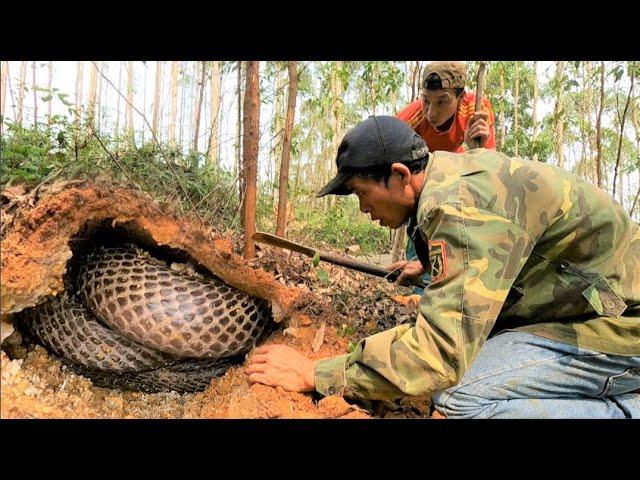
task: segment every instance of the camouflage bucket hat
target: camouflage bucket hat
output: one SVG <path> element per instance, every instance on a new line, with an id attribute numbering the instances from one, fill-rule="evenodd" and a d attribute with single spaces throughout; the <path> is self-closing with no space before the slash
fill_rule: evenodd
<path id="1" fill-rule="evenodd" d="M 445 61 L 430 62 L 426 67 L 423 79 L 423 88 L 426 88 L 426 81 L 430 74 L 437 74 L 442 84 L 442 88 L 464 88 L 467 75 L 467 67 L 463 62 Z"/>

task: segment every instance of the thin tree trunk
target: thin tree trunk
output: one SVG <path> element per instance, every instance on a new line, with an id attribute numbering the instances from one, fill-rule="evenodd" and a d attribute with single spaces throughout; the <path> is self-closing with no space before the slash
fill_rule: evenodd
<path id="1" fill-rule="evenodd" d="M 152 126 L 154 135 L 158 136 L 158 123 L 160 107 L 161 89 L 160 87 L 162 78 L 162 62 L 158 61 L 156 64 L 156 72 L 154 90 L 153 115 L 152 113 Z"/>
<path id="2" fill-rule="evenodd" d="M 146 100 L 147 96 L 146 97 L 147 83 L 147 66 L 145 61 L 143 67 L 144 72 L 143 75 L 143 104 L 142 111 L 143 119 L 141 131 L 141 142 L 143 146 L 145 142 L 145 129 L 146 131 L 145 125 L 144 118 L 146 118 L 147 108 Z"/>
<path id="3" fill-rule="evenodd" d="M 16 121 L 22 128 L 23 116 L 23 111 L 25 91 L 26 67 L 26 61 L 22 61 L 20 69 L 19 85 L 18 106 L 18 113 Z"/>
<path id="4" fill-rule="evenodd" d="M 240 174 L 241 150 L 242 146 L 242 86 L 241 82 L 242 78 L 242 63 L 240 60 L 237 64 L 237 124 L 236 147 L 236 154 L 234 168 L 234 177 L 239 178 L 239 191 L 240 197 L 242 199 L 244 187 L 242 177 Z M 242 216 L 242 221 L 244 221 L 244 216 Z"/>
<path id="5" fill-rule="evenodd" d="M 90 86 L 87 113 L 87 121 L 89 125 L 93 128 L 94 127 L 95 111 L 96 102 L 97 86 L 97 69 L 94 63 L 91 61 Z"/>
<path id="6" fill-rule="evenodd" d="M 32 63 L 32 86 L 34 105 L 34 117 L 33 121 L 34 129 L 37 129 L 37 106 L 36 73 L 36 63 L 34 60 Z"/>
<path id="7" fill-rule="evenodd" d="M 280 236 L 284 236 L 286 227 L 287 196 L 290 157 L 297 93 L 297 87 L 298 81 L 297 74 L 297 62 L 288 62 L 289 86 L 287 110 L 282 151 L 282 158 L 280 168 L 278 209 L 276 223 L 276 235 Z"/>
<path id="8" fill-rule="evenodd" d="M 624 130 L 627 113 L 633 94 L 634 83 L 635 79 L 635 70 L 631 69 L 630 83 L 630 87 L 629 91 L 621 119 L 620 120 L 620 131 L 617 154 L 615 167 L 614 171 L 613 188 L 613 192 L 612 196 L 615 198 L 616 188 L 616 181 L 618 173 L 620 167 L 620 163 L 623 139 L 624 139 Z"/>
<path id="9" fill-rule="evenodd" d="M 416 93 L 420 94 L 418 92 L 420 91 L 416 92 L 416 78 L 418 67 L 418 62 L 416 61 L 414 66 L 411 67 L 411 101 L 414 101 L 417 97 Z"/>
<path id="10" fill-rule="evenodd" d="M 506 134 L 506 121 L 504 108 L 501 108 L 499 113 L 500 131 L 500 138 L 499 151 L 504 149 Z M 503 99 L 505 95 L 505 82 L 504 71 L 505 70 L 501 69 L 500 74 L 500 95 Z"/>
<path id="11" fill-rule="evenodd" d="M 76 121 L 79 125 L 81 120 L 82 112 L 83 90 L 83 66 L 84 62 L 80 61 L 77 64 L 76 87 Z"/>
<path id="12" fill-rule="evenodd" d="M 118 91 L 117 100 L 116 117 L 115 130 L 115 134 L 117 141 L 116 143 L 119 144 L 119 129 L 120 107 L 120 101 L 122 89 L 122 62 L 118 62 L 119 71 L 118 80 Z"/>
<path id="13" fill-rule="evenodd" d="M 103 113 L 103 107 L 104 103 L 103 94 L 103 85 L 102 76 L 98 74 L 97 80 L 98 84 L 98 88 L 97 99 L 95 110 L 97 118 L 97 130 L 101 132 Z M 105 67 L 105 62 L 99 62 L 100 69 L 106 76 Z"/>
<path id="14" fill-rule="evenodd" d="M 556 149 L 557 163 L 558 167 L 564 168 L 564 153 L 563 146 L 564 140 L 563 136 L 564 132 L 563 114 L 564 116 L 562 81 L 564 65 L 564 61 L 556 61 L 556 79 L 558 91 L 557 92 L 556 101 L 554 111 L 556 139 L 555 151 Z"/>
<path id="15" fill-rule="evenodd" d="M 596 123 L 596 131 L 597 153 L 596 161 L 597 183 L 598 188 L 602 188 L 603 184 L 602 179 L 602 149 L 601 126 L 601 121 L 605 103 L 605 67 L 604 62 L 601 62 L 600 81 L 600 97 L 599 106 Z"/>
<path id="16" fill-rule="evenodd" d="M 201 63 L 201 73 L 199 85 L 199 91 L 195 117 L 195 130 L 193 140 L 193 151 L 198 152 L 198 146 L 199 126 L 202 106 L 204 90 L 206 70 L 206 64 L 203 60 Z"/>
<path id="17" fill-rule="evenodd" d="M 133 86 L 134 79 L 133 70 L 133 62 L 129 61 L 127 64 L 127 73 L 128 77 L 127 92 L 126 121 L 127 125 L 126 129 L 129 140 L 133 145 L 135 142 L 133 120 L 133 103 L 134 99 Z"/>
<path id="18" fill-rule="evenodd" d="M 211 165 L 218 165 L 219 151 L 219 142 L 218 138 L 219 132 L 219 123 L 218 123 L 221 99 L 221 86 L 222 76 L 221 66 L 219 61 L 213 61 L 211 71 L 211 131 L 209 139 L 208 162 Z"/>
<path id="19" fill-rule="evenodd" d="M 532 157 L 532 161 L 538 161 L 537 144 L 536 146 L 537 134 L 537 113 L 538 91 L 537 65 L 537 61 L 533 61 L 533 92 L 532 115 L 532 141 L 534 148 L 534 153 Z"/>
<path id="20" fill-rule="evenodd" d="M 259 68 L 259 61 L 249 61 L 247 66 L 243 122 L 244 129 L 243 148 L 243 167 L 246 187 L 243 205 L 244 223 L 244 259 L 252 259 L 255 255 L 255 244 L 252 237 L 256 230 L 255 225 L 255 212 L 257 192 L 257 166 L 259 143 L 260 125 L 259 121 L 260 113 Z"/>
<path id="21" fill-rule="evenodd" d="M 169 142 L 171 147 L 175 149 L 176 145 L 175 127 L 176 121 L 177 111 L 178 81 L 178 61 L 172 61 L 171 68 L 170 92 L 171 96 L 171 108 L 169 126 Z"/>
<path id="22" fill-rule="evenodd" d="M 342 101 L 343 89 L 342 82 L 338 74 L 343 65 L 343 62 L 336 62 L 335 67 L 332 72 L 331 83 L 331 96 L 332 100 L 331 115 L 331 135 L 332 133 L 331 150 L 332 154 L 326 156 L 325 164 L 326 166 L 325 170 L 327 177 L 332 170 L 332 166 L 335 153 L 338 151 L 339 144 L 342 138 L 343 99 Z M 332 201 L 332 195 L 324 196 L 327 200 L 326 206 L 329 207 Z M 329 179 L 325 177 L 325 182 Z"/>
<path id="23" fill-rule="evenodd" d="M 0 68 L 0 79 L 1 77 L 0 86 L 0 116 L 3 120 L 6 115 L 5 104 L 6 106 L 6 94 L 8 85 L 9 65 L 9 61 L 2 61 Z"/>
<path id="24" fill-rule="evenodd" d="M 281 91 L 286 82 L 284 76 L 281 71 L 277 71 L 275 76 L 274 101 L 274 106 L 272 114 L 272 130 L 270 150 L 271 154 L 271 160 L 268 164 L 268 177 L 271 184 L 271 195 L 274 205 L 276 205 L 275 190 L 275 172 L 279 172 L 278 167 L 278 160 L 282 150 L 278 148 L 282 143 L 280 132 L 284 129 L 281 125 L 284 119 L 286 106 Z"/>
<path id="25" fill-rule="evenodd" d="M 51 123 L 52 109 L 53 98 L 52 83 L 52 61 L 48 62 L 48 95 L 51 97 L 49 102 L 48 103 L 48 125 L 52 124 Z"/>
<path id="26" fill-rule="evenodd" d="M 514 120 L 513 127 L 514 135 L 513 133 L 514 143 L 514 155 L 517 156 L 519 155 L 518 142 L 518 126 L 519 100 L 519 84 L 520 80 L 519 71 L 519 62 L 515 61 L 515 80 L 514 103 Z"/>
<path id="27" fill-rule="evenodd" d="M 423 66 L 422 64 L 419 60 L 417 63 L 416 88 L 415 87 L 416 92 L 416 98 L 418 98 L 419 97 L 422 90 L 422 78 Z"/>
<path id="28" fill-rule="evenodd" d="M 406 238 L 406 226 L 402 226 L 399 228 L 394 230 L 393 244 L 391 253 L 392 257 L 391 263 L 394 263 L 400 260 L 404 251 L 404 247 L 406 243 L 405 236 Z"/>
<path id="29" fill-rule="evenodd" d="M 181 102 L 180 109 L 179 126 L 180 124 L 179 133 L 179 146 L 181 152 L 183 148 L 183 139 L 184 111 L 186 103 L 185 97 L 186 85 L 187 70 L 188 66 L 187 62 L 183 62 L 181 70 L 182 83 L 181 88 Z"/>

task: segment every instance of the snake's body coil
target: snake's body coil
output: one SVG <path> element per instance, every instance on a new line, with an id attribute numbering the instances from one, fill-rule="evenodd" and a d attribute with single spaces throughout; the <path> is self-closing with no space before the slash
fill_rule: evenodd
<path id="1" fill-rule="evenodd" d="M 268 302 L 234 289 L 220 280 L 174 271 L 163 262 L 153 258 L 131 246 L 101 248 L 88 255 L 78 273 L 76 294 L 65 292 L 21 314 L 27 333 L 77 372 L 92 378 L 97 385 L 152 392 L 165 390 L 196 391 L 207 387 L 211 378 L 220 375 L 244 353 L 250 350 L 263 333 L 271 318 Z"/>

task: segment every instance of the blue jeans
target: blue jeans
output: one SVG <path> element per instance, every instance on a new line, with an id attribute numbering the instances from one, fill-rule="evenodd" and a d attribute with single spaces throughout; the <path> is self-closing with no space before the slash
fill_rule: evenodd
<path id="1" fill-rule="evenodd" d="M 457 385 L 433 395 L 432 400 L 437 411 L 449 418 L 640 418 L 640 356 L 617 356 L 587 350 L 527 333 L 506 331 L 488 339 L 471 366 Z"/>

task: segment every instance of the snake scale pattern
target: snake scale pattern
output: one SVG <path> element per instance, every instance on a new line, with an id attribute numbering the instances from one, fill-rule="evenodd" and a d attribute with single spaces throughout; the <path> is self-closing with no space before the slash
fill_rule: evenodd
<path id="1" fill-rule="evenodd" d="M 132 245 L 101 247 L 86 256 L 73 283 L 76 292 L 67 291 L 21 313 L 24 333 L 59 358 L 76 373 L 90 377 L 96 386 L 153 392 L 172 390 L 187 392 L 204 390 L 213 378 L 221 375 L 231 366 L 240 362 L 244 354 L 250 350 L 273 323 L 268 303 L 231 287 L 217 278 L 205 278 L 193 272 L 177 271 Z"/>

